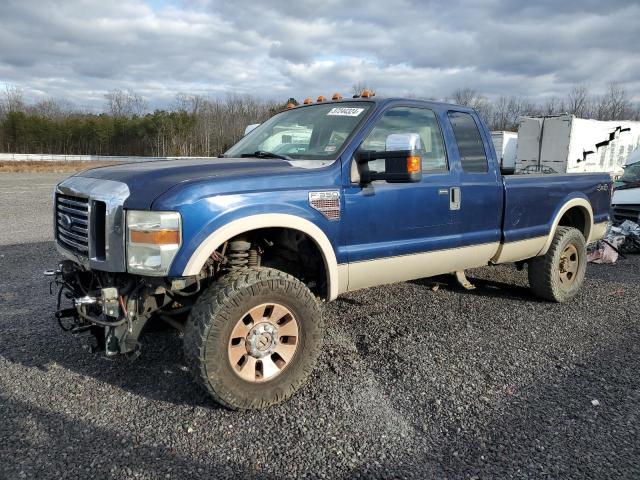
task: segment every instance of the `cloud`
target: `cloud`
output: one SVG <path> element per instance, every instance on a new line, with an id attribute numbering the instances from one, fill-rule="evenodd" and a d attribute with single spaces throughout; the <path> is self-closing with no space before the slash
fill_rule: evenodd
<path id="1" fill-rule="evenodd" d="M 135 90 L 145 96 L 152 106 L 166 106 L 178 91 L 224 97 L 227 93 L 250 94 L 269 99 L 314 96 L 340 91 L 348 93 L 352 84 L 362 80 L 386 95 L 411 95 L 442 99 L 457 87 L 472 87 L 490 96 L 517 94 L 537 99 L 566 93 L 573 83 L 588 83 L 594 91 L 603 90 L 610 81 L 620 81 L 636 99 L 640 94 L 640 62 L 637 51 L 640 40 L 640 5 L 633 1 L 609 1 L 582 0 L 523 2 L 518 0 L 438 1 L 403 0 L 399 1 L 267 0 L 263 2 L 195 0 L 122 0 L 114 3 L 97 0 L 63 0 L 48 2 L 5 0 L 0 3 L 0 82 L 21 86 L 34 99 L 47 96 L 66 98 L 91 108 L 102 108 L 104 93 L 115 88 Z"/>

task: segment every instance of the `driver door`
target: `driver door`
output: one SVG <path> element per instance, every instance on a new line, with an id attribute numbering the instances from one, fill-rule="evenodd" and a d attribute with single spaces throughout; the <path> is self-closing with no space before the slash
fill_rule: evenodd
<path id="1" fill-rule="evenodd" d="M 414 183 L 390 183 L 377 180 L 366 186 L 351 183 L 344 188 L 345 206 L 345 217 L 342 223 L 345 235 L 345 246 L 349 263 L 349 290 L 423 276 L 418 270 L 412 274 L 402 265 L 414 255 L 453 247 L 455 243 L 452 209 L 459 184 L 457 174 L 449 169 L 442 133 L 437 116 L 431 109 L 399 106 L 390 108 L 383 113 L 360 146 L 357 152 L 366 151 L 380 152 L 394 150 L 393 138 L 402 135 L 419 136 L 423 175 L 422 181 Z"/>

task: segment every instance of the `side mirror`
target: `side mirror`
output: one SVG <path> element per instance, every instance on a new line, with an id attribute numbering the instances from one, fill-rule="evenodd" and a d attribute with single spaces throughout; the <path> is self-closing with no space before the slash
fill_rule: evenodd
<path id="1" fill-rule="evenodd" d="M 356 159 L 360 176 L 360 182 L 364 185 L 376 180 L 383 180 L 393 183 L 410 183 L 422 181 L 422 159 L 419 152 L 422 148 L 420 137 L 418 133 L 404 133 L 402 134 L 391 134 L 387 136 L 385 143 L 385 151 L 374 152 L 370 151 L 361 151 L 356 154 Z"/>
<path id="2" fill-rule="evenodd" d="M 389 134 L 386 138 L 385 145 L 385 149 L 387 152 L 413 150 L 420 150 L 422 147 L 422 143 L 418 133 L 402 133 L 400 134 Z"/>
<path id="3" fill-rule="evenodd" d="M 405 151 L 362 152 L 356 153 L 356 160 L 359 170 L 361 184 L 368 184 L 377 180 L 383 180 L 392 183 L 412 183 L 422 181 L 422 159 L 418 152 L 414 150 L 403 150 Z"/>
<path id="4" fill-rule="evenodd" d="M 245 136 L 256 128 L 261 124 L 259 123 L 255 124 L 251 124 L 246 127 L 244 133 Z"/>

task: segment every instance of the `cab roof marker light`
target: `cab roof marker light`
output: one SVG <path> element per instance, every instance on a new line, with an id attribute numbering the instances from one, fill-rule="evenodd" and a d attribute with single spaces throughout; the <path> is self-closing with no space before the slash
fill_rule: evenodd
<path id="1" fill-rule="evenodd" d="M 324 96 L 320 95 L 319 97 L 318 95 L 317 102 L 320 103 L 326 101 L 326 98 Z"/>
<path id="2" fill-rule="evenodd" d="M 304 105 L 307 105 L 313 103 L 311 98 L 305 98 L 303 102 Z"/>
<path id="3" fill-rule="evenodd" d="M 334 101 L 338 101 L 343 99 L 341 98 L 343 98 L 341 94 L 336 92 L 336 93 L 333 94 L 332 99 Z"/>

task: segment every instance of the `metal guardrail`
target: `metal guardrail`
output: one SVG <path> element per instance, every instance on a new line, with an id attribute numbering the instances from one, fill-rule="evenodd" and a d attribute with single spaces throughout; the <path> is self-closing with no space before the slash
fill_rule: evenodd
<path id="1" fill-rule="evenodd" d="M 0 153 L 0 161 L 13 161 L 17 162 L 24 161 L 63 162 L 78 161 L 87 162 L 91 162 L 95 161 L 100 162 L 142 162 L 160 160 L 187 159 L 190 158 L 202 158 L 200 157 L 153 157 L 131 156 L 111 156 L 89 155 L 68 155 L 46 154 L 28 154 L 6 153 Z"/>

